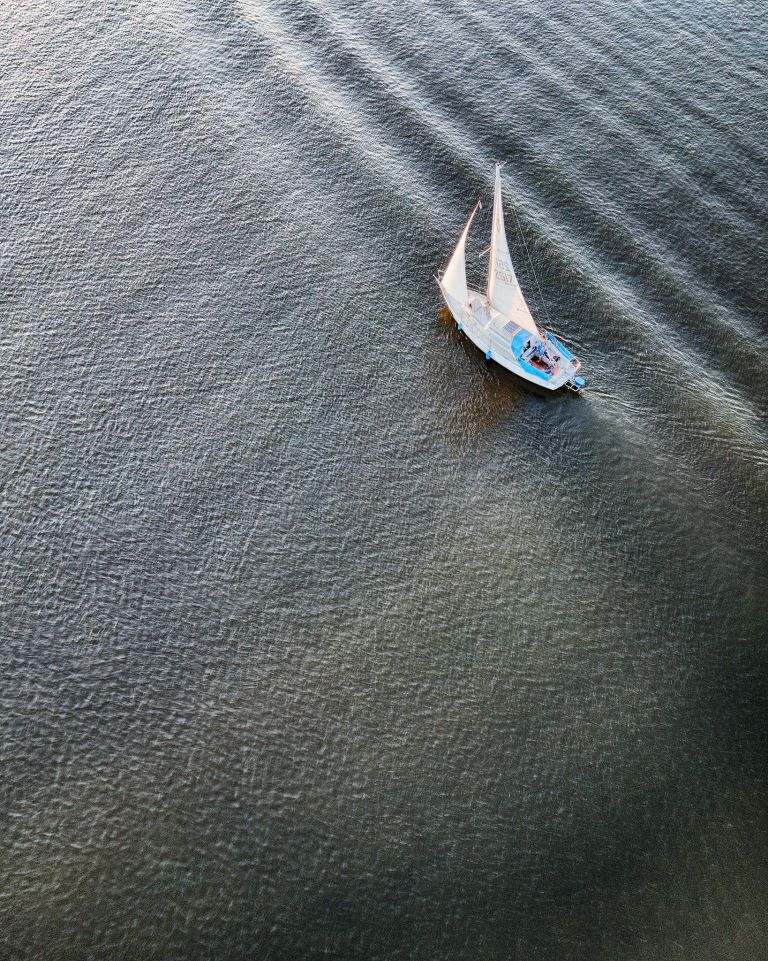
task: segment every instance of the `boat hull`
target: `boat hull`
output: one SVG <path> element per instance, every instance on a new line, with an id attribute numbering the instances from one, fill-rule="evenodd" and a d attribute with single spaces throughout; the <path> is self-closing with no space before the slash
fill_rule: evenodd
<path id="1" fill-rule="evenodd" d="M 549 392 L 554 392 L 566 387 L 578 390 L 574 383 L 574 379 L 580 367 L 578 360 L 558 341 L 551 335 L 546 335 L 555 351 L 560 355 L 562 362 L 556 365 L 553 371 L 548 372 L 521 357 L 524 344 L 532 336 L 529 331 L 494 317 L 487 300 L 480 292 L 469 290 L 469 304 L 461 304 L 446 291 L 440 282 L 441 292 L 448 308 L 459 329 L 486 357 L 523 379 Z"/>

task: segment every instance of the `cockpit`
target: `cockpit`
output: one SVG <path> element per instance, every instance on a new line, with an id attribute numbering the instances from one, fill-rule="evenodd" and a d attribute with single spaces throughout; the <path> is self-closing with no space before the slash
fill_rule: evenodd
<path id="1" fill-rule="evenodd" d="M 541 338 L 530 336 L 524 344 L 520 356 L 522 360 L 550 375 L 554 372 L 555 368 L 561 359 L 560 355 L 549 342 Z"/>

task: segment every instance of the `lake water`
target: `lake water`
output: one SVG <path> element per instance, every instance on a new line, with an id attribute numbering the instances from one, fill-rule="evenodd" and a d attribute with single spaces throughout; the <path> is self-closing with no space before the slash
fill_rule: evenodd
<path id="1" fill-rule="evenodd" d="M 344 3 L 340 0 L 16 1 L 0 10 L 0 252 L 0 393 L 3 419 L 0 595 L 0 956 L 38 961 L 359 961 L 755 961 L 768 955 L 767 659 L 768 348 L 768 31 L 763 3 L 739 0 Z M 491 204 L 493 160 L 503 160 L 510 248 L 532 308 L 580 354 L 592 388 L 583 396 L 540 397 L 465 343 L 445 317 L 435 282 L 477 197 Z M 470 280 L 483 285 L 488 208 L 470 240 Z"/>

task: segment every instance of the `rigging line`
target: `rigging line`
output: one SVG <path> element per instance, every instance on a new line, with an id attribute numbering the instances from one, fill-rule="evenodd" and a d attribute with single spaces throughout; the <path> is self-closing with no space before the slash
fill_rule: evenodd
<path id="1" fill-rule="evenodd" d="M 514 205 L 512 205 L 512 209 L 515 220 L 517 231 L 523 242 L 531 269 L 534 277 L 546 318 L 548 326 L 551 330 L 552 324 L 535 269 L 533 263 L 526 240 L 519 223 Z"/>

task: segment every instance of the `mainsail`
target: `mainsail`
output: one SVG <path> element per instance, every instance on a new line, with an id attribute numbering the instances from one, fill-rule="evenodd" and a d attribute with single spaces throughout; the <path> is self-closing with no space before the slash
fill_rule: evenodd
<path id="1" fill-rule="evenodd" d="M 490 306 L 513 321 L 517 325 L 537 335 L 538 329 L 524 298 L 513 267 L 508 247 L 503 216 L 500 170 L 501 166 L 496 164 L 492 228 L 489 263 L 487 293 Z"/>
<path id="2" fill-rule="evenodd" d="M 462 305 L 468 304 L 469 298 L 466 276 L 466 268 L 465 251 L 468 234 L 475 215 L 480 206 L 479 202 L 472 212 L 451 258 L 443 274 L 441 282 L 444 290 Z"/>

